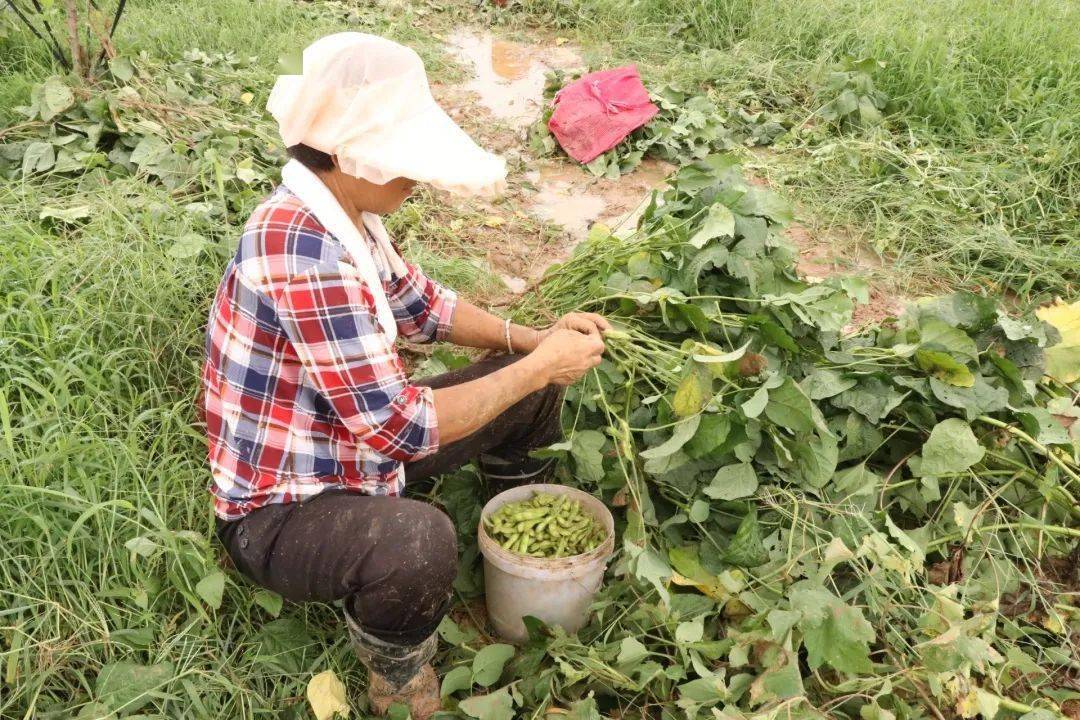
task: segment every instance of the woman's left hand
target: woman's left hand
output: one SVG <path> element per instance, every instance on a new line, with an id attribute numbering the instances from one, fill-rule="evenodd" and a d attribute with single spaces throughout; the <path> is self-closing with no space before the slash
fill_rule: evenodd
<path id="1" fill-rule="evenodd" d="M 595 313 L 573 312 L 565 315 L 549 328 L 539 332 L 541 340 L 556 329 L 564 329 L 573 330 L 588 335 L 600 335 L 611 327 L 610 323 L 603 317 Z"/>

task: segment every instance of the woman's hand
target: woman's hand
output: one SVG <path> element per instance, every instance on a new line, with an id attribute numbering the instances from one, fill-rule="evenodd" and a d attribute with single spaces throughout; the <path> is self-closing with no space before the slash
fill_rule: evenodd
<path id="1" fill-rule="evenodd" d="M 548 329 L 539 331 L 539 338 L 541 342 L 557 330 L 571 330 L 587 335 L 593 335 L 600 337 L 604 331 L 611 328 L 610 323 L 603 317 L 595 313 L 571 312 L 562 317 Z"/>
<path id="2" fill-rule="evenodd" d="M 526 360 L 535 364 L 539 373 L 546 378 L 548 384 L 567 386 L 573 384 L 587 372 L 601 363 L 604 346 L 602 336 L 594 327 L 593 333 L 564 328 L 551 328 L 546 336 Z"/>

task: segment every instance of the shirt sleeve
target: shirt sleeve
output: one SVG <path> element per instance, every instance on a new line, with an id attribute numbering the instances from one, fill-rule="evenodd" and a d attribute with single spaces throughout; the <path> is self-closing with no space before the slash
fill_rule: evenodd
<path id="1" fill-rule="evenodd" d="M 397 323 L 399 333 L 408 340 L 415 343 L 426 343 L 445 339 L 451 330 L 457 301 L 456 293 L 432 280 L 413 264 L 404 260 L 407 271 L 403 276 L 397 276 L 388 289 L 387 298 Z"/>
<path id="2" fill-rule="evenodd" d="M 403 462 L 419 459 L 438 449 L 438 431 L 432 389 L 410 384 L 395 349 L 379 327 L 373 311 L 373 297 L 354 267 L 344 262 L 326 262 L 311 268 L 274 289 L 273 298 L 279 321 L 291 342 L 312 383 L 331 405 L 347 428 L 362 442 L 386 457 Z"/>

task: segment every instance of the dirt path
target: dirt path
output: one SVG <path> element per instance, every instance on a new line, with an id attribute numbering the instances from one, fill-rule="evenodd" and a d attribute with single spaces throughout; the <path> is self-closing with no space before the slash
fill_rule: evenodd
<path id="1" fill-rule="evenodd" d="M 595 222 L 601 222 L 617 231 L 633 229 L 653 190 L 663 187 L 674 166 L 647 158 L 635 171 L 616 180 L 598 178 L 565 157 L 536 158 L 528 151 L 527 130 L 542 112 L 545 77 L 550 70 L 570 70 L 583 67 L 583 59 L 574 47 L 552 38 L 543 44 L 525 44 L 497 38 L 487 32 L 460 30 L 447 38 L 446 49 L 464 68 L 468 79 L 458 84 L 433 86 L 433 92 L 449 114 L 485 147 L 503 155 L 508 161 L 508 193 L 495 202 L 478 204 L 486 219 L 481 228 L 463 228 L 463 232 L 475 234 L 470 243 L 486 249 L 487 259 L 506 287 L 506 301 L 526 291 L 551 264 L 565 260 Z M 870 282 L 870 302 L 857 307 L 853 325 L 865 325 L 900 313 L 905 298 L 874 251 L 840 236 L 836 230 L 822 231 L 796 223 L 786 233 L 800 251 L 799 272 L 811 282 L 838 274 L 859 274 Z"/>

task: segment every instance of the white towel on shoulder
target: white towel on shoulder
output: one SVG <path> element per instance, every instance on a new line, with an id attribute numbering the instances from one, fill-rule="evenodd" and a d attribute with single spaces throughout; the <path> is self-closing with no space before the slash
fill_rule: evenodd
<path id="1" fill-rule="evenodd" d="M 402 277 L 407 271 L 404 262 L 393 247 L 379 215 L 367 212 L 362 213 L 362 220 L 368 235 L 362 233 L 318 176 L 296 160 L 290 160 L 282 169 L 282 182 L 297 196 L 319 221 L 344 247 L 375 300 L 376 316 L 390 343 L 395 342 L 397 335 L 397 325 L 385 293 L 380 270 L 391 276 Z"/>

